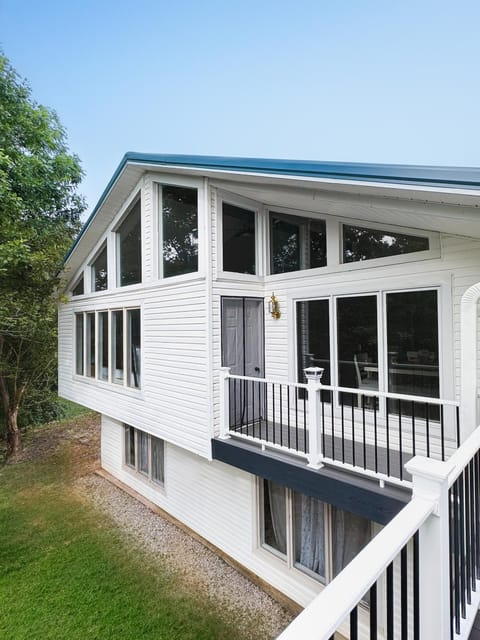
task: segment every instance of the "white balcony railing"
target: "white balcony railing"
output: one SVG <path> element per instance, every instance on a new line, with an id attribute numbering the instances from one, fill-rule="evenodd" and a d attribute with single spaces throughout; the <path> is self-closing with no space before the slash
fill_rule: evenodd
<path id="1" fill-rule="evenodd" d="M 321 369 L 306 369 L 307 384 L 229 374 L 229 369 L 221 369 L 221 437 L 241 438 L 306 458 L 310 467 L 319 468 L 324 465 L 337 466 L 394 484 L 411 485 L 410 474 L 404 472 L 405 462 L 417 455 L 445 461 L 459 446 L 459 402 L 450 400 L 320 384 Z"/>

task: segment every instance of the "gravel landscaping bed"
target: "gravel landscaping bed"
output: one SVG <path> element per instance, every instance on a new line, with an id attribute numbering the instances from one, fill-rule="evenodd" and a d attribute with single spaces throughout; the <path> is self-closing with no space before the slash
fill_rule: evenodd
<path id="1" fill-rule="evenodd" d="M 261 589 L 247 579 L 207 548 L 171 523 L 154 513 L 147 507 L 103 478 L 96 475 L 89 475 L 77 480 L 76 486 L 87 499 L 116 522 L 128 538 L 131 544 L 138 545 L 149 553 L 148 558 L 157 557 L 178 573 L 190 587 L 218 604 L 238 621 L 246 631 L 245 637 L 253 640 L 275 638 L 294 617 Z"/>

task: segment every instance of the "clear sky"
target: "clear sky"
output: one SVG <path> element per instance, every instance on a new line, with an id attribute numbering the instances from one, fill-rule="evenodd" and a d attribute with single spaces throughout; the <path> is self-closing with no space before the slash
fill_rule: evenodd
<path id="1" fill-rule="evenodd" d="M 271 0 L 208 1 L 200 0 L 0 0 L 0 46 L 21 76 L 28 78 L 35 100 L 55 109 L 67 130 L 70 148 L 80 156 L 86 174 L 82 187 L 91 210 L 126 151 L 227 155 L 347 161 L 480 166 L 480 0 Z"/>

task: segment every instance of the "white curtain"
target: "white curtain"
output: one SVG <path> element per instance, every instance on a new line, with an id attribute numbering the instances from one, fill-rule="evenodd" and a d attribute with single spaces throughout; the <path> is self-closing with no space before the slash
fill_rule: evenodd
<path id="1" fill-rule="evenodd" d="M 285 488 L 270 481 L 265 484 L 268 486 L 271 521 L 276 544 L 273 546 L 283 553 L 286 553 L 286 511 Z"/>
<path id="2" fill-rule="evenodd" d="M 336 508 L 332 508 L 333 542 L 333 572 L 335 576 L 348 564 L 369 541 L 371 537 L 371 523 L 366 519 L 348 512 Z"/>
<path id="3" fill-rule="evenodd" d="M 323 577 L 325 576 L 325 538 L 324 515 L 324 504 L 314 498 L 296 493 L 294 497 L 295 503 L 295 521 L 296 561 L 303 566 Z"/>

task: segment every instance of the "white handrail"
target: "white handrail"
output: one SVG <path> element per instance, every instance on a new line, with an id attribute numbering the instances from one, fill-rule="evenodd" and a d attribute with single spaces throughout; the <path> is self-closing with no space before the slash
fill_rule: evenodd
<path id="1" fill-rule="evenodd" d="M 410 401 L 435 405 L 443 405 L 459 407 L 460 403 L 457 401 L 431 397 L 393 393 L 394 392 L 375 391 L 359 388 L 352 388 L 321 384 L 322 390 L 329 391 L 374 397 L 381 397 L 395 400 Z M 298 388 L 308 389 L 308 384 L 282 380 L 262 378 L 250 376 L 245 376 L 234 374 L 230 374 L 226 377 L 233 379 L 275 384 L 281 384 Z"/>
<path id="2" fill-rule="evenodd" d="M 450 457 L 447 463 L 450 469 L 448 477 L 449 487 L 451 487 L 455 481 L 460 475 L 473 457 L 480 450 L 480 425 L 471 434 L 466 440 Z"/>
<path id="3" fill-rule="evenodd" d="M 276 640 L 327 640 L 333 635 L 350 611 L 355 607 L 370 588 L 432 513 L 436 502 L 420 498 L 414 498 L 404 507 L 342 571 L 293 621 L 280 635 Z M 323 629 L 319 632 L 319 625 Z"/>

